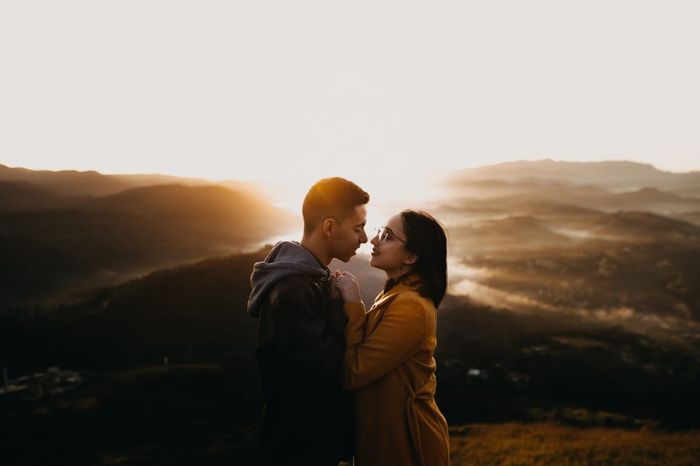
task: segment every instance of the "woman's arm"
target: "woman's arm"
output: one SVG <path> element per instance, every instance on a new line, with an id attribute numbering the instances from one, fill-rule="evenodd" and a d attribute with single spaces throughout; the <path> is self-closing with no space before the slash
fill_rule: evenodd
<path id="1" fill-rule="evenodd" d="M 347 306 L 358 306 L 358 303 L 345 303 L 346 310 L 349 320 L 345 330 L 346 348 L 342 370 L 342 382 L 345 389 L 357 390 L 377 380 L 397 367 L 409 358 L 423 339 L 426 327 L 426 313 L 423 306 L 409 295 L 397 296 L 385 311 L 381 321 L 371 335 L 364 336 L 364 305 L 361 312 Z"/>

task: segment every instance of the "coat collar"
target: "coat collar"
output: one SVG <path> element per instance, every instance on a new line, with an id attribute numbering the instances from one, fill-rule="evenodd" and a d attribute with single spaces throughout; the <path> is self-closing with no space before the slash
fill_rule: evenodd
<path id="1" fill-rule="evenodd" d="M 379 307 L 391 300 L 398 295 L 410 291 L 416 291 L 420 285 L 421 282 L 419 274 L 410 274 L 402 279 L 388 290 L 386 292 L 382 291 L 377 297 L 372 307 L 373 308 Z"/>

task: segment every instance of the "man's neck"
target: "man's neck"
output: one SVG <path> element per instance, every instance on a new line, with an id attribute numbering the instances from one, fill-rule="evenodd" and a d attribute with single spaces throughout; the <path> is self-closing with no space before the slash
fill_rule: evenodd
<path id="1" fill-rule="evenodd" d="M 326 247 L 318 239 L 313 236 L 304 235 L 301 240 L 300 244 L 312 253 L 323 266 L 328 267 L 333 258 L 331 256 L 328 252 Z"/>

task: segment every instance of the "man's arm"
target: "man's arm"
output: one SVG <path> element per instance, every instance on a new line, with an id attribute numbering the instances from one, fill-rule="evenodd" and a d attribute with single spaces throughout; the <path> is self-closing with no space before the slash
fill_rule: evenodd
<path id="1" fill-rule="evenodd" d="M 312 378 L 338 384 L 340 367 L 345 349 L 344 336 L 341 330 L 329 325 L 324 318 L 326 299 L 323 290 L 305 281 L 301 282 L 291 277 L 283 282 L 272 296 L 272 305 L 268 308 L 271 333 L 267 342 L 293 371 L 304 371 Z"/>

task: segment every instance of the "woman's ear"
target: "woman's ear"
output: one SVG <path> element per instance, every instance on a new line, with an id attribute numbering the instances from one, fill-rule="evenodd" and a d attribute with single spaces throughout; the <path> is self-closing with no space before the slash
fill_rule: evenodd
<path id="1" fill-rule="evenodd" d="M 411 252 L 408 252 L 405 259 L 404 260 L 404 264 L 408 265 L 412 265 L 416 263 L 418 259 L 418 257 L 415 253 Z"/>

